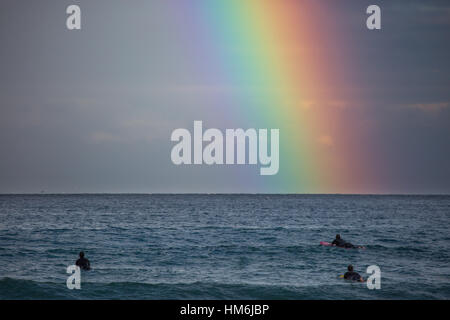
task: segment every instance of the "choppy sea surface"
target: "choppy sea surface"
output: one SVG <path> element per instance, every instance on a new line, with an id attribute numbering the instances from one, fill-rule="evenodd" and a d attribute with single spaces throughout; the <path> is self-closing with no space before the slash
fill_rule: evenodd
<path id="1" fill-rule="evenodd" d="M 450 196 L 285 195 L 0 195 L 0 299 L 450 299 Z M 381 270 L 381 290 L 369 290 L 365 284 L 349 282 L 340 278 L 348 264 L 353 264 L 356 271 L 367 278 L 366 267 L 377 264 Z M 68 290 L 66 268 L 74 263 L 82 249 L 91 263 L 92 270 L 81 274 L 81 290 Z M 319 246 L 320 241 L 332 241 L 336 233 L 352 243 L 366 246 L 365 250 L 347 249 Z"/>

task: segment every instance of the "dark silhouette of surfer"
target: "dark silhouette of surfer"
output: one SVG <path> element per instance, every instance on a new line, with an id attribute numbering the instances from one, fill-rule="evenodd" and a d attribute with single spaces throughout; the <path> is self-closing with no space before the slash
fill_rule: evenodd
<path id="1" fill-rule="evenodd" d="M 84 257 L 84 253 L 82 250 L 79 254 L 79 258 L 80 257 L 76 262 L 76 265 L 80 267 L 83 270 L 90 270 L 90 263 L 88 259 Z"/>
<path id="2" fill-rule="evenodd" d="M 364 282 L 364 280 L 360 275 L 359 273 L 355 272 L 352 265 L 350 265 L 348 266 L 348 270 L 344 275 L 344 279 L 349 280 L 361 282 Z"/>
<path id="3" fill-rule="evenodd" d="M 362 248 L 364 247 L 354 245 L 349 242 L 347 242 L 343 239 L 341 238 L 340 234 L 337 234 L 336 237 L 331 244 L 338 247 L 347 248 Z"/>

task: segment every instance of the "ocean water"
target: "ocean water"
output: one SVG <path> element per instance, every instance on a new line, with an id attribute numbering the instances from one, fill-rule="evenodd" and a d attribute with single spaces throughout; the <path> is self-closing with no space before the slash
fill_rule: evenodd
<path id="1" fill-rule="evenodd" d="M 374 196 L 352 195 L 0 195 L 0 299 L 450 299 L 450 196 Z M 345 272 L 349 263 L 363 276 L 367 278 L 366 267 L 377 264 L 381 270 L 381 290 L 369 290 L 365 284 L 349 282 L 338 277 Z M 74 263 L 80 250 L 90 259 L 92 270 L 81 274 L 81 290 L 69 290 L 66 286 L 66 267 Z M 352 243 L 366 246 L 365 250 L 346 249 L 320 246 L 319 241 L 332 241 L 336 233 Z"/>

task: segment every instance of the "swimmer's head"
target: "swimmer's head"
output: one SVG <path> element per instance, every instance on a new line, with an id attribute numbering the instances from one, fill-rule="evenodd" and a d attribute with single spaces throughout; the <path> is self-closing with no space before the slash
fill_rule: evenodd
<path id="1" fill-rule="evenodd" d="M 353 266 L 351 265 L 348 266 L 348 271 L 352 272 L 353 270 Z"/>
<path id="2" fill-rule="evenodd" d="M 82 250 L 79 254 L 80 258 L 83 258 L 84 257 L 84 253 Z"/>
<path id="3" fill-rule="evenodd" d="M 336 239 L 340 239 L 341 238 L 339 233 L 338 235 L 337 233 L 336 238 Z"/>

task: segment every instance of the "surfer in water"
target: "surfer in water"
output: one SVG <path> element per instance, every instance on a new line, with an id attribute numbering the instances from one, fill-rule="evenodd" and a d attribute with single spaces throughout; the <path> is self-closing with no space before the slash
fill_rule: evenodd
<path id="1" fill-rule="evenodd" d="M 360 275 L 359 273 L 355 272 L 352 265 L 350 265 L 348 266 L 348 270 L 344 275 L 344 279 L 349 280 L 361 282 L 364 282 L 364 280 Z"/>
<path id="2" fill-rule="evenodd" d="M 76 265 L 80 267 L 83 270 L 90 270 L 90 263 L 88 259 L 84 257 L 84 253 L 82 250 L 79 254 L 79 258 L 80 257 L 76 262 Z"/>
<path id="3" fill-rule="evenodd" d="M 357 246 L 352 244 L 349 242 L 347 242 L 341 238 L 340 234 L 337 234 L 336 237 L 331 244 L 334 246 L 345 248 L 362 248 L 361 246 Z"/>

